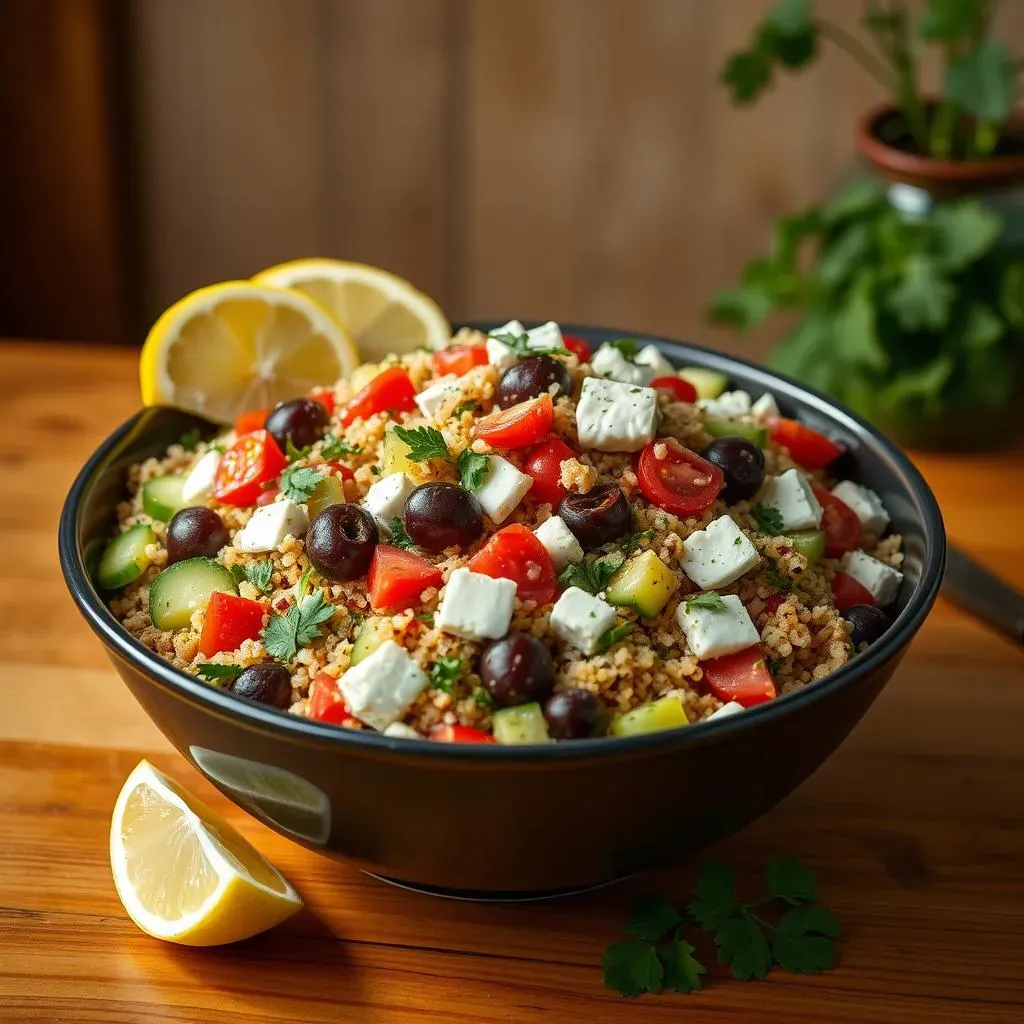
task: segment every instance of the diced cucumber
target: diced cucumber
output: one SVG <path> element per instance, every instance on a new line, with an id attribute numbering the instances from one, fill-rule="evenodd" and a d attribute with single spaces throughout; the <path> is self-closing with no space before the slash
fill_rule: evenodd
<path id="1" fill-rule="evenodd" d="M 381 470 L 380 474 L 382 478 L 397 472 L 407 472 L 415 465 L 408 457 L 411 450 L 409 446 L 399 438 L 394 429 L 390 429 L 385 433 L 380 464 Z"/>
<path id="2" fill-rule="evenodd" d="M 379 363 L 362 363 L 354 369 L 350 377 L 349 382 L 353 394 L 359 391 L 372 381 L 381 372 L 383 368 Z"/>
<path id="3" fill-rule="evenodd" d="M 716 398 L 724 392 L 728 384 L 728 378 L 723 373 L 700 367 L 683 367 L 678 372 L 678 376 L 692 384 L 697 391 L 698 399 L 711 399 Z"/>
<path id="4" fill-rule="evenodd" d="M 531 703 L 518 706 L 505 708 L 494 712 L 492 719 L 493 736 L 497 743 L 509 745 L 524 744 L 545 744 L 551 742 L 546 722 L 539 704 Z"/>
<path id="5" fill-rule="evenodd" d="M 641 705 L 614 719 L 609 730 L 612 735 L 619 736 L 637 735 L 682 727 L 689 724 L 679 697 L 669 695 L 656 701 Z"/>
<path id="6" fill-rule="evenodd" d="M 820 530 L 807 530 L 786 535 L 794 550 L 806 558 L 810 566 L 816 565 L 824 557 L 826 537 L 824 532 Z"/>
<path id="7" fill-rule="evenodd" d="M 393 632 L 387 620 L 383 618 L 370 618 L 365 621 L 356 637 L 351 654 L 351 666 L 356 665 L 372 653 L 387 640 L 392 637 Z"/>
<path id="8" fill-rule="evenodd" d="M 156 543 L 156 537 L 151 527 L 146 524 L 137 524 L 117 536 L 108 543 L 100 559 L 97 570 L 97 579 L 100 586 L 108 590 L 118 589 L 138 579 L 151 564 L 151 559 L 144 553 L 147 546 Z"/>
<path id="9" fill-rule="evenodd" d="M 654 618 L 659 614 L 678 586 L 678 580 L 653 550 L 646 550 L 627 561 L 610 580 L 606 590 L 606 598 L 609 604 L 633 608 L 643 618 Z"/>
<path id="10" fill-rule="evenodd" d="M 330 505 L 344 503 L 345 499 L 343 481 L 334 473 L 329 472 L 319 482 L 307 502 L 308 513 L 310 520 Z"/>
<path id="11" fill-rule="evenodd" d="M 204 557 L 196 557 L 175 563 L 158 574 L 150 589 L 149 598 L 150 616 L 155 626 L 162 630 L 173 630 L 187 626 L 192 614 L 197 608 L 205 608 L 212 594 L 218 592 L 238 594 L 237 585 L 230 571 L 224 566 L 212 559 Z"/>
<path id="12" fill-rule="evenodd" d="M 142 498 L 143 508 L 146 514 L 157 520 L 169 521 L 178 510 L 186 506 L 183 496 L 185 477 L 177 475 L 168 475 L 149 479 L 142 487 Z"/>
<path id="13" fill-rule="evenodd" d="M 707 416 L 704 421 L 705 431 L 713 437 L 737 436 L 749 440 L 759 448 L 763 448 L 767 441 L 767 428 L 752 423 L 718 417 Z"/>

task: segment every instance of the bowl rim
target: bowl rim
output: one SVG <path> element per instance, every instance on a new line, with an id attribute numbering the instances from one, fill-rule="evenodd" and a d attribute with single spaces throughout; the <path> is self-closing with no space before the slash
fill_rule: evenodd
<path id="1" fill-rule="evenodd" d="M 481 767 L 502 762 L 546 762 L 654 753 L 670 748 L 694 746 L 754 727 L 821 700 L 877 670 L 906 647 L 930 611 L 941 585 L 945 559 L 945 532 L 939 504 L 918 469 L 898 447 L 857 414 L 813 388 L 746 359 L 698 345 L 644 332 L 560 322 L 564 335 L 600 335 L 602 340 L 624 336 L 662 347 L 677 360 L 691 358 L 698 365 L 730 375 L 738 367 L 764 382 L 765 389 L 795 400 L 873 446 L 900 479 L 916 511 L 920 513 L 925 545 L 923 573 L 909 601 L 880 640 L 821 680 L 735 715 L 699 724 L 699 728 L 676 729 L 628 737 L 598 737 L 586 741 L 521 745 L 436 743 L 427 739 L 400 739 L 369 731 L 343 729 L 239 699 L 177 668 L 144 646 L 117 621 L 91 583 L 77 535 L 84 497 L 99 466 L 146 413 L 142 408 L 107 437 L 77 474 L 62 509 L 58 533 L 59 560 L 66 584 L 84 618 L 106 647 L 181 700 L 195 702 L 217 717 L 232 719 L 238 726 L 265 731 L 304 745 L 330 746 L 367 756 L 386 752 L 426 759 L 472 761 Z M 469 320 L 460 325 L 487 332 L 505 321 Z"/>

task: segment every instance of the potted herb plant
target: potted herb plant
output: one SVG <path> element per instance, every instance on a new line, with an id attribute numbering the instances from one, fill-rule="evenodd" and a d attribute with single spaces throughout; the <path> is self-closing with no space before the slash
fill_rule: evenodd
<path id="1" fill-rule="evenodd" d="M 901 441 L 918 447 L 977 448 L 1008 442 L 1020 418 L 1015 408 L 1024 386 L 1024 124 L 1015 109 L 1023 60 L 990 34 L 997 0 L 928 0 L 918 18 L 899 0 L 864 2 L 861 39 L 817 16 L 811 0 L 782 0 L 757 29 L 749 49 L 730 55 L 721 76 L 736 103 L 752 103 L 769 87 L 776 70 L 800 68 L 814 60 L 824 44 L 834 44 L 855 58 L 891 92 L 891 102 L 864 115 L 854 131 L 857 150 L 870 173 L 830 201 L 776 221 L 769 255 L 747 263 L 739 287 L 717 293 L 710 306 L 711 321 L 748 329 L 778 311 L 792 311 L 798 318 L 770 359 L 775 368 L 813 384 L 858 410 Z M 944 63 L 941 97 L 922 94 L 918 72 L 921 47 L 939 46 Z"/>

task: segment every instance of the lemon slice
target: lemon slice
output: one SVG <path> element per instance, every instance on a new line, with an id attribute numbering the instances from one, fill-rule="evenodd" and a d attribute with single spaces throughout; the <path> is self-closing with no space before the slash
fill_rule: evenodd
<path id="1" fill-rule="evenodd" d="M 393 353 L 401 355 L 423 346 L 434 349 L 445 347 L 451 338 L 450 325 L 435 302 L 403 279 L 386 271 L 365 264 L 328 259 L 317 258 L 295 260 L 269 268 L 254 276 L 254 280 L 261 284 L 295 289 L 311 297 L 331 312 L 353 339 L 363 361 L 378 361 Z"/>
<path id="2" fill-rule="evenodd" d="M 243 281 L 231 281 L 204 287 L 184 297 L 164 312 L 151 329 L 141 353 L 140 376 L 143 401 L 149 405 L 167 403 L 227 424 L 243 411 L 269 407 L 282 400 L 299 397 L 315 386 L 330 385 L 353 370 L 359 361 L 354 344 L 328 311 L 302 293 Z"/>
<path id="3" fill-rule="evenodd" d="M 110 832 L 110 862 L 118 895 L 129 916 L 145 933 L 180 944 L 203 946 L 233 942 L 264 931 L 291 916 L 303 905 L 300 897 L 280 873 L 223 818 L 143 759 L 128 777 L 115 803 Z"/>

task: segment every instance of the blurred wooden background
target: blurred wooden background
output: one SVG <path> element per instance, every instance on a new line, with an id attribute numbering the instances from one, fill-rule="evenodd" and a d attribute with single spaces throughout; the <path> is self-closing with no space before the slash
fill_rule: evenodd
<path id="1" fill-rule="evenodd" d="M 160 309 L 191 288 L 301 255 L 326 254 L 377 263 L 402 274 L 438 298 L 452 318 L 511 315 L 600 322 L 719 342 L 738 350 L 746 344 L 705 326 L 701 307 L 715 288 L 733 283 L 743 262 L 766 244 L 771 218 L 822 196 L 852 164 L 852 121 L 882 94 L 858 65 L 833 49 L 813 71 L 785 80 L 754 109 L 733 110 L 716 78 L 726 53 L 742 44 L 773 0 L 4 0 L 0 7 L 0 115 L 4 128 L 0 189 L 5 271 L 0 280 L 0 333 L 138 342 Z M 851 0 L 819 0 L 819 11 L 855 32 L 862 4 Z M 1011 0 L 1000 15 L 1008 38 L 1024 38 L 1024 1 Z"/>

